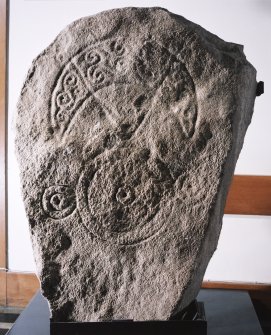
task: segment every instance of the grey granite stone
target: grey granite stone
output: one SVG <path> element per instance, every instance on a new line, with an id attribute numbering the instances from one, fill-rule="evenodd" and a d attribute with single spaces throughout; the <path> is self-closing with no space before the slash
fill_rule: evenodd
<path id="1" fill-rule="evenodd" d="M 62 31 L 51 45 L 34 60 L 22 90 L 16 114 L 16 149 L 21 172 L 22 190 L 42 292 L 49 302 L 53 319 L 57 321 L 73 320 L 78 321 L 125 319 L 143 320 L 154 319 L 166 320 L 185 307 L 197 296 L 207 265 L 217 245 L 228 188 L 253 110 L 256 88 L 256 71 L 246 60 L 240 45 L 225 42 L 201 27 L 161 8 L 126 8 L 112 10 L 78 20 Z"/>

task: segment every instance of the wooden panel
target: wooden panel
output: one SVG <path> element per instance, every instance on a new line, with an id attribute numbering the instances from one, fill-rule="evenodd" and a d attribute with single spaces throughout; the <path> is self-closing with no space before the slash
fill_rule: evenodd
<path id="1" fill-rule="evenodd" d="M 6 111 L 6 44 L 6 4 L 6 0 L 0 0 L 0 268 L 6 268 L 6 219 L 5 214 L 6 208 L 5 199 L 6 189 L 5 164 L 6 154 L 5 133 L 6 117 L 5 119 Z"/>
<path id="2" fill-rule="evenodd" d="M 7 306 L 11 306 L 22 307 L 26 306 L 38 289 L 39 287 L 39 281 L 36 275 L 32 273 L 8 272 L 7 273 Z"/>
<path id="3" fill-rule="evenodd" d="M 6 306 L 6 271 L 4 270 L 0 270 L 0 306 Z"/>
<path id="4" fill-rule="evenodd" d="M 225 214 L 237 214 L 260 215 L 271 215 L 271 176 L 252 176 L 236 175 L 233 179 L 228 196 L 225 209 Z"/>
<path id="5" fill-rule="evenodd" d="M 39 288 L 39 281 L 34 273 L 7 272 L 7 306 L 20 307 L 26 306 L 31 299 Z M 202 288 L 214 289 L 218 289 L 245 290 L 251 292 L 256 292 L 266 294 L 271 292 L 271 284 L 258 284 L 250 283 L 228 282 L 212 282 L 208 281 L 202 283 Z"/>
<path id="6" fill-rule="evenodd" d="M 257 284 L 253 283 L 233 282 L 222 282 L 208 281 L 204 281 L 202 284 L 202 288 L 213 289 L 222 289 L 237 290 L 256 291 L 267 292 L 271 292 L 271 284 Z"/>

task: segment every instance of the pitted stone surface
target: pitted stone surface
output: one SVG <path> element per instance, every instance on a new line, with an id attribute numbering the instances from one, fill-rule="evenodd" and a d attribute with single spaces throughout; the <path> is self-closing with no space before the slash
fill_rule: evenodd
<path id="1" fill-rule="evenodd" d="M 24 85 L 18 105 L 16 119 L 16 145 L 21 174 L 22 191 L 30 228 L 33 247 L 42 290 L 50 305 L 53 319 L 57 321 L 81 321 L 123 319 L 145 320 L 152 319 L 169 319 L 196 297 L 207 265 L 217 245 L 227 191 L 253 110 L 256 88 L 256 71 L 246 60 L 240 45 L 228 43 L 185 19 L 160 8 L 127 8 L 108 11 L 76 21 L 59 34 L 56 39 L 33 63 Z"/>

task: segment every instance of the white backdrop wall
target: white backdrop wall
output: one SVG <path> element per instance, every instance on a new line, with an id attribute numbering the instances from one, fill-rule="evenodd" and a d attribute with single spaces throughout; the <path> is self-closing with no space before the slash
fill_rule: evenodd
<path id="1" fill-rule="evenodd" d="M 160 6 L 185 17 L 197 23 L 227 41 L 243 44 L 245 53 L 248 59 L 256 68 L 258 72 L 257 79 L 265 81 L 266 93 L 256 100 L 255 113 L 246 137 L 244 147 L 236 168 L 236 174 L 271 175 L 271 157 L 270 153 L 271 135 L 270 127 L 271 123 L 270 98 L 269 90 L 271 82 L 271 70 L 270 66 L 271 52 L 270 34 L 271 30 L 271 1 L 267 0 L 188 0 L 162 0 L 158 1 L 150 0 L 115 0 L 10 0 L 9 72 L 8 157 L 8 237 L 9 269 L 21 271 L 35 271 L 26 218 L 20 194 L 19 174 L 17 164 L 14 155 L 12 123 L 12 117 L 23 82 L 31 62 L 42 50 L 48 46 L 59 32 L 70 22 L 83 16 L 92 15 L 100 11 L 115 7 L 138 6 L 143 7 Z M 271 250 L 271 217 L 226 215 L 217 251 L 211 261 L 205 276 L 205 280 L 237 281 L 271 283 L 271 264 L 269 257 Z"/>

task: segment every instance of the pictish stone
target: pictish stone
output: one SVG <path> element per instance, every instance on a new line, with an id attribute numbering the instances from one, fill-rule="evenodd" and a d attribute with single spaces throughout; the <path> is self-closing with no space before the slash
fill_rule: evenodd
<path id="1" fill-rule="evenodd" d="M 22 90 L 16 113 L 16 148 L 21 174 L 22 190 L 42 292 L 49 302 L 53 321 L 89 321 L 127 319 L 140 320 L 168 320 L 185 307 L 197 296 L 207 265 L 217 245 L 227 192 L 246 131 L 251 119 L 256 92 L 256 71 L 246 60 L 240 45 L 225 42 L 201 27 L 161 8 L 126 8 L 111 10 L 75 21 L 59 34 L 53 43 L 34 60 Z"/>

